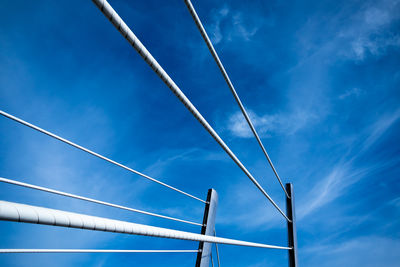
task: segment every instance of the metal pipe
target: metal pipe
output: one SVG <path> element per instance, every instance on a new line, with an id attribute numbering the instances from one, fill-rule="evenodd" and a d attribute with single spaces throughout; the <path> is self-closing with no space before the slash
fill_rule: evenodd
<path id="1" fill-rule="evenodd" d="M 199 251 L 197 250 L 120 250 L 98 249 L 0 249 L 0 253 L 190 253 L 196 253 Z"/>
<path id="2" fill-rule="evenodd" d="M 210 236 L 175 230 L 139 224 L 93 216 L 34 206 L 4 201 L 0 201 L 0 220 L 40 224 L 67 227 L 91 230 L 129 234 L 136 235 L 150 236 L 164 238 L 198 241 L 243 246 L 289 250 L 292 248 L 287 247 L 263 244 L 218 237 Z"/>
<path id="3" fill-rule="evenodd" d="M 200 20 L 190 0 L 185 0 L 185 3 L 203 38 L 209 50 L 218 66 L 238 105 L 250 128 L 254 135 L 266 158 L 283 190 L 287 197 L 289 196 L 275 168 L 262 142 L 245 109 L 231 81 L 219 57 Z"/>
<path id="4" fill-rule="evenodd" d="M 136 174 L 166 187 L 204 203 L 206 203 L 205 201 L 192 195 L 185 192 L 169 185 L 149 176 L 132 169 L 124 165 L 119 163 L 99 154 L 81 146 L 61 137 L 43 129 L 35 125 L 29 123 L 19 118 L 0 110 L 0 115 L 15 121 L 21 124 L 40 132 L 74 147 L 97 157 L 106 161 Z"/>
<path id="5" fill-rule="evenodd" d="M 192 114 L 209 133 L 239 167 L 265 196 L 282 215 L 288 221 L 290 221 L 282 210 L 278 206 L 241 162 L 220 137 L 180 89 L 140 41 L 120 17 L 106 0 L 92 0 L 106 17 L 117 29 L 121 34 L 141 56 L 153 70 L 163 81 Z"/>
<path id="6" fill-rule="evenodd" d="M 156 217 L 172 220 L 185 223 L 194 225 L 203 226 L 203 224 L 193 222 L 176 218 L 149 212 L 123 206 L 102 201 L 93 199 L 64 192 L 47 188 L 17 181 L 0 177 L 0 182 L 3 182 L 15 185 L 29 188 L 46 192 L 73 198 L 82 200 L 99 204 L 117 208 L 131 211 Z"/>

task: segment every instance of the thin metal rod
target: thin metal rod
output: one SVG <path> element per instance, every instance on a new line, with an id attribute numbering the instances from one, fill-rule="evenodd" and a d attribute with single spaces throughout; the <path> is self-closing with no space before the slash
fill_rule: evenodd
<path id="1" fill-rule="evenodd" d="M 185 192 L 169 185 L 149 176 L 132 169 L 124 165 L 99 154 L 72 142 L 59 136 L 52 133 L 32 124 L 25 121 L 19 118 L 0 110 L 0 115 L 15 121 L 19 123 L 49 136 L 65 143 L 76 148 L 95 156 L 106 161 L 136 174 L 166 187 L 180 193 L 204 203 L 206 203 L 205 201 L 199 198 Z"/>
<path id="2" fill-rule="evenodd" d="M 282 215 L 288 222 L 289 220 L 286 215 L 266 192 L 252 175 L 245 167 L 215 131 L 196 108 L 185 95 L 160 65 L 140 41 L 120 17 L 106 0 L 92 0 L 106 17 L 117 29 L 121 34 L 141 56 L 153 70 L 159 76 L 175 95 L 201 124 L 232 159 L 264 195 Z"/>
<path id="3" fill-rule="evenodd" d="M 219 255 L 218 244 L 215 244 L 216 249 L 217 259 L 218 267 L 220 267 L 220 259 Z M 216 232 L 214 228 L 214 236 L 216 236 Z"/>
<path id="4" fill-rule="evenodd" d="M 202 226 L 203 224 L 193 222 L 176 218 L 149 212 L 123 206 L 102 201 L 73 194 L 67 193 L 61 191 L 55 190 L 48 188 L 34 185 L 13 180 L 0 177 L 0 182 L 2 182 L 29 188 L 46 192 L 73 198 L 82 200 L 99 204 L 117 208 L 135 212 L 152 216 L 167 219 L 185 223 L 195 225 Z"/>
<path id="5" fill-rule="evenodd" d="M 264 146 L 243 105 L 229 77 L 219 57 L 200 20 L 190 0 L 185 0 L 185 3 L 203 38 L 209 50 L 218 66 L 238 105 L 257 141 L 269 163 L 279 183 L 287 197 L 289 196 L 275 168 Z"/>
<path id="6" fill-rule="evenodd" d="M 52 209 L 16 203 L 4 201 L 0 201 L 0 220 L 21 222 L 57 226 L 83 229 L 99 231 L 121 233 L 125 234 L 149 236 L 174 239 L 189 240 L 199 242 L 201 241 L 206 242 L 243 246 L 289 250 L 292 248 L 287 247 L 263 244 L 218 237 L 204 235 L 182 231 L 174 230 L 165 228 L 157 227 L 98 217 Z"/>
<path id="7" fill-rule="evenodd" d="M 196 253 L 199 251 L 197 250 L 119 250 L 99 249 L 0 249 L 0 253 Z"/>

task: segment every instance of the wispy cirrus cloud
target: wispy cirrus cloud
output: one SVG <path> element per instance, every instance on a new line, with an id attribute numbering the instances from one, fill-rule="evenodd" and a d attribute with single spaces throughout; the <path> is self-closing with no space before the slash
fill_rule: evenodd
<path id="1" fill-rule="evenodd" d="M 260 201 L 261 196 L 246 179 L 241 182 L 231 186 L 229 186 L 229 191 L 231 195 L 235 196 L 234 200 L 229 199 L 229 202 L 220 202 L 220 213 L 217 219 L 218 224 L 223 225 L 240 228 L 240 229 L 248 231 L 253 231 L 267 225 L 271 228 L 280 229 L 287 227 L 281 222 L 285 219 L 272 207 L 266 206 L 265 198 Z M 267 207 L 273 209 L 273 212 L 268 212 Z M 235 209 L 227 208 L 235 205 Z"/>
<path id="2" fill-rule="evenodd" d="M 343 94 L 339 95 L 339 97 L 338 98 L 342 100 L 353 96 L 357 97 L 361 95 L 364 92 L 359 88 L 355 87 L 350 89 L 349 89 L 344 92 Z"/>
<path id="3" fill-rule="evenodd" d="M 318 262 L 318 266 L 378 266 L 394 266 L 393 263 L 400 261 L 400 256 L 397 252 L 400 248 L 400 244 L 399 240 L 371 235 L 369 236 L 364 236 L 351 239 L 342 243 L 318 244 L 314 246 L 305 248 L 302 252 L 308 255 L 307 260 L 309 264 L 314 266 L 316 264 L 315 260 L 320 257 L 315 257 L 315 255 L 324 255 L 325 259 L 324 262 Z"/>
<path id="4" fill-rule="evenodd" d="M 227 16 L 230 10 L 229 9 L 227 5 L 226 5 L 221 8 L 215 12 L 215 10 L 212 16 L 212 18 L 213 22 L 209 25 L 210 31 L 210 37 L 213 43 L 216 44 L 220 43 L 223 38 L 221 31 L 221 23 Z"/>
<path id="5" fill-rule="evenodd" d="M 307 125 L 307 123 L 317 120 L 318 116 L 315 114 L 306 110 L 298 110 L 298 112 L 287 113 L 269 114 L 259 116 L 254 112 L 248 109 L 248 113 L 253 124 L 260 136 L 265 138 L 277 135 L 289 135 L 293 134 Z M 247 122 L 241 112 L 236 112 L 230 116 L 226 125 L 225 128 L 234 136 L 242 138 L 252 138 L 253 134 L 250 129 Z"/>
<path id="6" fill-rule="evenodd" d="M 371 166 L 358 168 L 354 167 L 351 160 L 337 164 L 321 181 L 315 184 L 308 194 L 306 201 L 302 201 L 303 204 L 299 206 L 298 212 L 298 219 L 301 220 L 325 205 L 330 203 L 345 193 L 347 188 L 356 183 L 363 178 L 374 173 L 395 165 L 399 162 L 399 157 L 390 162 L 381 163 L 381 162 Z"/>
<path id="7" fill-rule="evenodd" d="M 395 165 L 399 162 L 399 158 L 394 158 L 390 161 L 378 162 L 372 165 L 357 167 L 355 166 L 354 162 L 369 150 L 382 138 L 389 128 L 399 120 L 400 116 L 400 110 L 395 111 L 395 112 L 381 116 L 378 120 L 365 129 L 357 138 L 363 140 L 360 144 L 354 143 L 350 146 L 349 150 L 329 172 L 325 177 L 315 184 L 306 197 L 306 201 L 302 201 L 303 205 L 298 208 L 298 217 L 300 220 L 327 204 L 333 201 L 344 194 L 347 188 L 354 184 L 364 177 L 373 173 Z"/>
<path id="8" fill-rule="evenodd" d="M 319 258 L 314 255 L 323 256 L 326 260 L 328 266 L 340 266 L 344 264 L 349 264 L 352 266 L 392 266 L 393 262 L 398 262 L 398 255 L 397 251 L 400 244 L 398 239 L 394 237 L 386 237 L 380 236 L 377 232 L 369 234 L 347 238 L 338 243 L 338 236 L 347 236 L 349 232 L 353 232 L 354 227 L 361 227 L 365 224 L 378 223 L 380 230 L 391 232 L 398 227 L 398 222 L 389 220 L 381 221 L 379 218 L 388 211 L 396 216 L 400 212 L 399 197 L 387 201 L 363 216 L 356 216 L 353 214 L 350 216 L 337 216 L 330 218 L 329 223 L 334 227 L 334 231 L 332 228 L 328 235 L 311 245 L 307 245 L 301 248 L 301 252 L 305 257 L 310 265 L 316 264 L 315 260 Z M 373 252 L 372 256 L 368 252 Z M 364 255 L 368 254 L 367 259 Z"/>
<path id="9" fill-rule="evenodd" d="M 400 35 L 389 28 L 391 24 L 400 18 L 400 1 L 396 0 L 388 0 L 384 1 L 374 2 L 368 4 L 358 13 L 356 13 L 353 25 L 341 32 L 341 37 L 348 38 L 351 40 L 351 54 L 347 55 L 357 60 L 362 60 L 368 55 L 379 56 L 385 53 L 386 49 L 390 47 L 400 47 Z"/>
<path id="10" fill-rule="evenodd" d="M 217 152 L 213 151 L 207 151 L 203 149 L 199 148 L 193 148 L 188 150 L 181 150 L 177 149 L 173 150 L 166 150 L 162 152 L 163 156 L 159 158 L 153 163 L 145 168 L 146 169 L 142 172 L 152 175 L 158 176 L 163 175 L 166 169 L 171 165 L 177 162 L 181 162 L 198 161 L 202 160 L 207 161 L 229 161 L 224 152 L 222 151 Z"/>
<path id="11" fill-rule="evenodd" d="M 390 48 L 400 48 L 400 36 L 396 28 L 400 18 L 400 0 L 385 0 L 383 1 L 365 1 L 355 12 L 352 5 L 347 6 L 345 5 L 323 26 L 325 30 L 321 31 L 321 22 L 326 19 L 318 13 L 311 17 L 305 25 L 298 31 L 299 41 L 303 48 L 299 50 L 300 54 L 305 53 L 306 57 L 302 60 L 300 60 L 298 66 L 302 66 L 308 62 L 314 62 L 312 59 L 318 60 L 324 62 L 330 62 L 338 60 L 349 60 L 357 62 L 361 62 L 370 57 L 380 57 L 386 54 Z M 326 32 L 330 33 L 327 36 Z"/>
<path id="12" fill-rule="evenodd" d="M 224 5 L 224 6 L 220 8 L 213 11 L 212 16 L 212 21 L 207 27 L 213 44 L 217 44 L 223 41 L 232 41 L 235 39 L 240 39 L 246 41 L 250 41 L 252 36 L 256 34 L 263 22 L 261 18 L 254 18 L 244 15 L 243 12 L 236 10 L 232 10 L 228 5 Z"/>

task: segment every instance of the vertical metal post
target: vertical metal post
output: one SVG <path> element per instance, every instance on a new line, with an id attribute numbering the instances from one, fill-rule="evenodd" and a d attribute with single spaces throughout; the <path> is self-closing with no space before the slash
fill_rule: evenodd
<path id="1" fill-rule="evenodd" d="M 287 222 L 288 232 L 288 246 L 292 248 L 293 249 L 288 250 L 289 256 L 289 267 L 298 267 L 297 252 L 297 243 L 296 222 L 295 214 L 294 197 L 293 186 L 291 183 L 287 183 L 286 186 L 286 190 L 288 193 L 289 197 L 286 197 L 286 201 L 287 217 L 291 220 Z"/>
<path id="2" fill-rule="evenodd" d="M 205 206 L 203 221 L 203 225 L 201 230 L 201 234 L 204 235 L 214 236 L 215 223 L 216 211 L 218 203 L 218 196 L 217 192 L 213 189 L 208 189 L 207 202 Z M 199 251 L 197 255 L 196 267 L 209 267 L 211 257 L 212 249 L 212 243 L 204 242 L 199 242 Z"/>

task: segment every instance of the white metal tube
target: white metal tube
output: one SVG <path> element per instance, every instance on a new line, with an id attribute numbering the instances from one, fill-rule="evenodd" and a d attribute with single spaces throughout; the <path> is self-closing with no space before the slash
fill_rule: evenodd
<path id="1" fill-rule="evenodd" d="M 217 53 L 202 24 L 200 19 L 197 14 L 190 0 L 185 0 L 185 3 L 203 38 L 208 48 L 219 68 L 236 101 L 251 130 L 263 152 L 279 183 L 287 197 L 289 196 L 275 168 L 262 142 L 245 109 L 231 81 Z"/>
<path id="2" fill-rule="evenodd" d="M 218 267 L 220 267 L 220 259 L 219 255 L 218 244 L 215 244 L 216 250 L 217 259 Z M 214 228 L 214 236 L 216 236 L 216 232 Z"/>
<path id="3" fill-rule="evenodd" d="M 139 172 L 124 165 L 119 163 L 99 154 L 81 146 L 61 137 L 43 129 L 37 126 L 27 122 L 19 118 L 0 110 L 0 115 L 1 115 L 17 122 L 38 131 L 58 140 L 97 157 L 120 167 L 138 175 L 171 189 L 185 195 L 202 202 L 206 203 L 205 201 L 199 198 L 185 192 L 169 185 L 149 176 Z"/>
<path id="4" fill-rule="evenodd" d="M 208 242 L 242 246 L 279 249 L 287 250 L 292 248 L 287 247 L 263 244 L 211 236 L 204 235 L 181 231 L 145 225 L 110 219 L 63 211 L 28 205 L 4 201 L 0 201 L 0 220 L 12 221 L 39 224 L 76 228 L 91 230 L 110 232 L 166 238 Z"/>
<path id="5" fill-rule="evenodd" d="M 120 17 L 117 13 L 106 0 L 92 0 L 106 17 L 141 56 L 146 62 L 164 82 L 176 96 L 216 141 L 256 186 L 273 205 L 285 218 L 286 220 L 290 221 L 286 215 L 278 206 L 262 187 L 236 156 L 225 143 L 206 120 L 170 77 L 140 41 Z"/>
<path id="6" fill-rule="evenodd" d="M 197 250 L 119 250 L 99 249 L 0 249 L 0 253 L 196 253 L 199 251 Z"/>
<path id="7" fill-rule="evenodd" d="M 39 186 L 34 185 L 13 180 L 0 177 L 0 182 L 3 182 L 15 185 L 29 188 L 46 192 L 73 198 L 82 200 L 99 204 L 117 208 L 131 211 L 152 216 L 167 219 L 185 223 L 195 225 L 202 226 L 203 224 L 193 222 L 176 218 L 149 212 L 123 206 L 102 201 L 93 199 L 72 194 Z"/>

